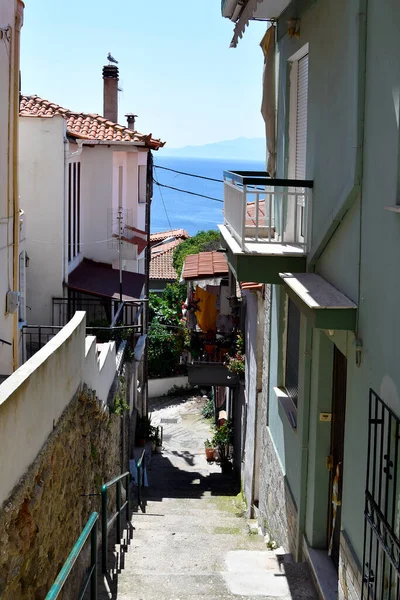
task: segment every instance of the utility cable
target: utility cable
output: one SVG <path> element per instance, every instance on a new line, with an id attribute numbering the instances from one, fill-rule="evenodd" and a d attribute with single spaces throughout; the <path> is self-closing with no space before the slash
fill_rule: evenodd
<path id="1" fill-rule="evenodd" d="M 173 231 L 169 217 L 164 199 L 163 196 L 161 188 L 160 190 L 160 195 L 166 216 L 169 225 L 170 231 L 170 233 L 173 234 Z M 154 176 L 153 179 L 156 183 L 157 185 L 161 185 L 155 180 Z M 153 165 L 154 169 L 156 168 L 156 165 Z"/>
<path id="2" fill-rule="evenodd" d="M 158 165 L 153 165 L 158 168 L 169 171 L 179 174 L 192 177 L 220 183 L 223 183 L 224 181 L 220 179 L 213 178 L 201 175 L 194 174 L 180 171 L 175 169 L 165 167 Z"/>
<path id="3" fill-rule="evenodd" d="M 212 197 L 205 195 L 193 192 L 187 190 L 183 190 L 175 187 L 159 183 L 156 179 L 153 178 L 154 182 L 157 186 L 166 188 L 170 189 L 187 194 L 188 194 L 208 199 L 222 203 L 224 202 L 223 200 Z"/>

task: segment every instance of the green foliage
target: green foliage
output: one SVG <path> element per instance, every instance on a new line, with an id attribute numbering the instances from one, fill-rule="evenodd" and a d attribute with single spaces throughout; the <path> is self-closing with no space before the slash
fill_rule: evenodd
<path id="1" fill-rule="evenodd" d="M 150 323 L 148 335 L 149 344 L 148 359 L 149 377 L 160 377 L 174 375 L 180 371 L 179 360 L 183 350 L 190 344 L 189 333 L 181 322 L 182 303 L 186 297 L 186 286 L 176 283 L 167 285 L 161 296 L 154 294 L 150 294 L 149 303 L 149 309 Z"/>
<path id="2" fill-rule="evenodd" d="M 236 340 L 235 346 L 235 350 L 234 354 L 228 355 L 226 357 L 226 361 L 225 363 L 229 371 L 236 373 L 240 377 L 244 377 L 245 369 L 245 361 L 244 344 L 244 340 L 241 334 L 239 333 Z"/>
<path id="3" fill-rule="evenodd" d="M 179 279 L 186 256 L 202 252 L 216 250 L 220 247 L 220 235 L 218 231 L 214 230 L 209 230 L 207 231 L 200 231 L 194 236 L 184 241 L 174 250 L 173 261 L 173 265 L 178 275 Z"/>
<path id="4" fill-rule="evenodd" d="M 207 419 L 210 419 L 214 417 L 214 402 L 212 398 L 208 398 L 201 410 L 202 416 Z"/>
<path id="5" fill-rule="evenodd" d="M 232 444 L 233 440 L 233 428 L 231 422 L 228 420 L 222 425 L 216 429 L 212 442 L 214 446 L 227 446 Z"/>
<path id="6" fill-rule="evenodd" d="M 149 377 L 166 377 L 177 373 L 179 369 L 180 347 L 178 342 L 179 338 L 176 334 L 176 331 L 167 328 L 163 325 L 157 322 L 152 322 L 149 327 L 148 336 L 149 343 L 148 352 L 148 363 Z"/>
<path id="7" fill-rule="evenodd" d="M 121 416 L 124 412 L 129 410 L 130 408 L 126 401 L 126 397 L 127 387 L 125 378 L 122 376 L 120 376 L 117 391 L 115 395 L 113 404 L 110 408 L 110 412 L 117 415 Z"/>
<path id="8" fill-rule="evenodd" d="M 212 441 L 213 446 L 218 448 L 219 459 L 221 463 L 227 463 L 229 455 L 230 447 L 233 442 L 233 429 L 231 421 L 228 420 L 222 425 L 216 429 L 214 436 L 211 441 Z"/>
<path id="9" fill-rule="evenodd" d="M 167 302 L 169 306 L 176 306 L 181 307 L 183 302 L 185 302 L 187 294 L 187 288 L 186 284 L 181 284 L 177 281 L 171 284 L 167 284 L 166 288 L 162 291 L 162 298 Z"/>

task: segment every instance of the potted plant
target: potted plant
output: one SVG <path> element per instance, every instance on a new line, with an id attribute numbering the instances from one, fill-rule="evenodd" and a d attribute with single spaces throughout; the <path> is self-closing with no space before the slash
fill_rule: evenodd
<path id="1" fill-rule="evenodd" d="M 212 443 L 213 442 L 208 439 L 204 441 L 205 448 L 206 460 L 209 461 L 209 462 L 214 460 L 214 447 Z"/>
<path id="2" fill-rule="evenodd" d="M 243 379 L 245 375 L 245 364 L 244 341 L 242 335 L 238 333 L 235 346 L 236 346 L 236 352 L 232 354 L 228 354 L 226 357 L 225 364 L 230 372 L 234 373 L 238 375 L 240 379 Z"/>
<path id="3" fill-rule="evenodd" d="M 149 438 L 151 430 L 151 417 L 145 415 L 138 418 L 136 426 L 136 442 L 137 446 L 143 447 Z"/>
<path id="4" fill-rule="evenodd" d="M 218 452 L 218 456 L 221 467 L 222 472 L 225 473 L 231 471 L 232 467 L 230 460 L 229 461 L 231 447 L 233 439 L 233 430 L 232 426 L 231 421 L 227 420 L 224 424 L 217 428 L 211 443 L 217 448 Z"/>
<path id="5" fill-rule="evenodd" d="M 156 449 L 158 433 L 158 428 L 154 426 L 150 425 L 149 430 L 148 439 L 151 444 L 151 449 L 152 453 L 155 453 Z"/>

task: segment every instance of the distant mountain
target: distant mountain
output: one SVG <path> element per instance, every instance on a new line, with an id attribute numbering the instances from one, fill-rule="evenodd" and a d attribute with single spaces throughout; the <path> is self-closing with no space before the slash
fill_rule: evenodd
<path id="1" fill-rule="evenodd" d="M 170 148 L 166 145 L 162 152 L 162 156 L 197 158 L 232 159 L 259 161 L 264 161 L 266 153 L 266 144 L 264 138 L 248 138 L 243 137 L 199 146 L 187 146 L 180 148 Z"/>

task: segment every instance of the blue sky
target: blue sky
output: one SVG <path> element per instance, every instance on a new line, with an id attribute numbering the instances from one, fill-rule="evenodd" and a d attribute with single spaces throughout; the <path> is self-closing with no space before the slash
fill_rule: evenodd
<path id="1" fill-rule="evenodd" d="M 239 137 L 264 137 L 264 128 L 260 110 L 263 58 L 259 44 L 267 24 L 252 22 L 236 49 L 229 49 L 234 24 L 220 16 L 220 0 L 95 0 L 25 0 L 25 14 L 21 45 L 22 90 L 24 94 L 35 94 L 76 111 L 102 113 L 102 69 L 109 51 L 119 60 L 121 93 L 119 108 L 119 121 L 125 123 L 124 113 L 131 112 L 138 114 L 137 129 L 160 137 L 172 147 L 201 144 Z"/>

